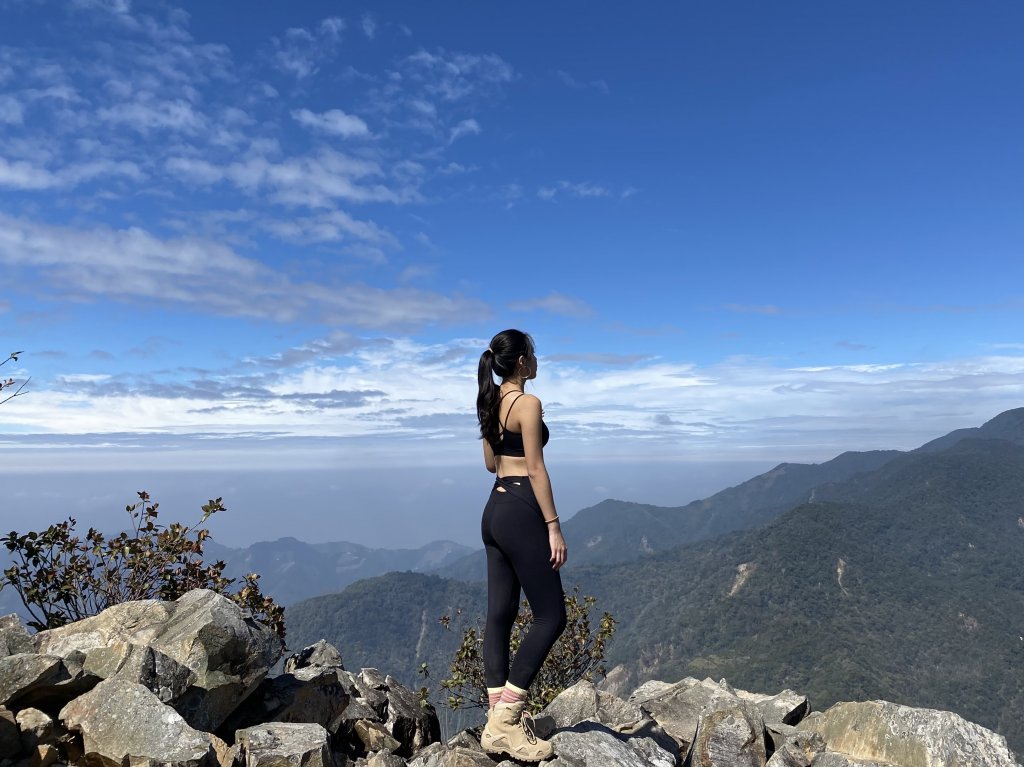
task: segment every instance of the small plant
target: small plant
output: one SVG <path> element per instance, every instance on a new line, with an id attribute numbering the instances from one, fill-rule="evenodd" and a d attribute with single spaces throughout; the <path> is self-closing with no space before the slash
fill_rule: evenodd
<path id="1" fill-rule="evenodd" d="M 16 397 L 26 393 L 25 388 L 30 379 L 23 380 L 12 393 L 11 390 L 17 383 L 13 378 L 8 377 L 7 379 L 0 378 L 0 405 Z M 0 367 L 10 362 L 17 362 L 21 351 L 9 353 L 7 358 L 0 362 Z M 8 394 L 3 394 L 4 390 L 7 390 Z"/>
<path id="2" fill-rule="evenodd" d="M 598 600 L 591 596 L 580 596 L 578 586 L 565 595 L 567 626 L 549 653 L 530 689 L 526 704 L 532 713 L 538 712 L 564 690 L 582 679 L 592 680 L 594 674 L 605 675 L 603 661 L 608 643 L 614 634 L 617 621 L 608 612 L 604 612 L 597 626 L 591 626 L 590 612 Z M 487 707 L 487 698 L 482 655 L 483 627 L 472 625 L 465 629 L 462 641 L 452 661 L 449 678 L 441 681 L 441 687 L 449 691 L 448 706 L 453 709 L 474 706 Z M 513 626 L 510 644 L 510 655 L 514 655 L 525 637 L 533 618 L 528 604 L 524 602 Z M 451 630 L 451 617 L 446 614 L 439 619 L 445 630 Z"/>
<path id="3" fill-rule="evenodd" d="M 127 601 L 149 599 L 173 600 L 195 588 L 207 588 L 227 596 L 284 639 L 284 608 L 260 592 L 257 573 L 246 574 L 238 591 L 228 591 L 237 581 L 223 576 L 224 561 L 207 564 L 202 560 L 203 544 L 211 535 L 205 524 L 215 513 L 226 510 L 220 497 L 203 505 L 201 521 L 190 527 L 175 523 L 165 526 L 157 523 L 159 503 L 152 502 L 147 491 L 138 492 L 139 501 L 125 507 L 132 521 L 132 530 L 110 538 L 91 527 L 82 539 L 75 532 L 76 520 L 71 517 L 40 532 L 10 533 L 0 540 L 14 556 L 14 564 L 4 571 L 2 584 L 14 587 L 32 619 L 27 624 L 37 630 L 51 629 L 97 614 L 110 606 Z"/>

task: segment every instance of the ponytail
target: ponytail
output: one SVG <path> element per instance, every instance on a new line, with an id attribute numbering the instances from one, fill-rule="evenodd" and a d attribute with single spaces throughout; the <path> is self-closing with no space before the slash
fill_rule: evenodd
<path id="1" fill-rule="evenodd" d="M 496 375 L 506 381 L 517 370 L 519 357 L 528 357 L 534 353 L 534 346 L 531 336 L 518 330 L 510 329 L 499 333 L 492 338 L 489 348 L 484 351 L 480 358 L 478 370 L 478 385 L 477 412 L 481 438 L 493 444 L 498 441 L 500 428 L 498 421 L 500 398 L 500 390 L 494 379 Z"/>
<path id="2" fill-rule="evenodd" d="M 498 438 L 498 405 L 500 401 L 499 387 L 494 383 L 494 353 L 489 347 L 481 356 L 478 369 L 478 384 L 477 411 L 481 437 L 489 442 L 494 443 Z"/>

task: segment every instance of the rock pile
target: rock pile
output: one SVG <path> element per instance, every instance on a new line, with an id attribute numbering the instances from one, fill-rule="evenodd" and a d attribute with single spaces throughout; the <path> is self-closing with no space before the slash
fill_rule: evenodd
<path id="1" fill-rule="evenodd" d="M 94 617 L 32 636 L 14 615 L 0 618 L 0 767 L 514 767 L 517 763 L 484 754 L 477 730 L 466 730 L 441 743 L 436 711 L 391 677 L 374 669 L 347 672 L 337 649 L 322 641 L 287 658 L 282 676 L 266 676 L 284 651 L 278 638 L 221 595 L 201 589 L 172 602 L 152 600 L 117 605 Z M 649 680 L 624 698 L 583 681 L 563 692 L 536 719 L 538 734 L 554 743 L 553 767 L 1019 767 L 1002 737 L 951 713 L 904 707 L 883 701 L 837 704 L 825 712 L 811 713 L 807 698 L 788 690 L 769 696 L 734 689 L 724 681 L 685 679 L 673 684 Z"/>

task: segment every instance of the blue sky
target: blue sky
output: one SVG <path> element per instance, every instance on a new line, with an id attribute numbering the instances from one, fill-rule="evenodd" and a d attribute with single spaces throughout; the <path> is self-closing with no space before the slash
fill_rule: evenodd
<path id="1" fill-rule="evenodd" d="M 542 359 L 535 391 L 544 401 L 558 459 L 612 466 L 633 462 L 822 460 L 848 448 L 908 447 L 1024 403 L 1024 142 L 1024 44 L 1024 7 L 1018 3 L 812 2 L 427 4 L 423 3 L 162 3 L 86 0 L 64 3 L 0 0 L 0 342 L 25 354 L 3 372 L 31 379 L 30 392 L 0 409 L 0 441 L 7 470 L 249 467 L 470 466 L 479 460 L 473 413 L 476 360 L 493 332 L 512 325 L 533 333 Z"/>

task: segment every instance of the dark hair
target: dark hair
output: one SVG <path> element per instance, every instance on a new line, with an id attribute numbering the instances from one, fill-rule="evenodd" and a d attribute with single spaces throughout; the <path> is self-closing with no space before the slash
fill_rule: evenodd
<path id="1" fill-rule="evenodd" d="M 487 350 L 481 355 L 478 371 L 479 390 L 477 400 L 477 411 L 481 437 L 491 443 L 497 442 L 499 435 L 498 417 L 500 398 L 499 386 L 494 383 L 494 374 L 505 380 L 516 373 L 520 356 L 528 358 L 534 353 L 533 339 L 526 333 L 512 328 L 500 332 L 493 337 Z"/>

